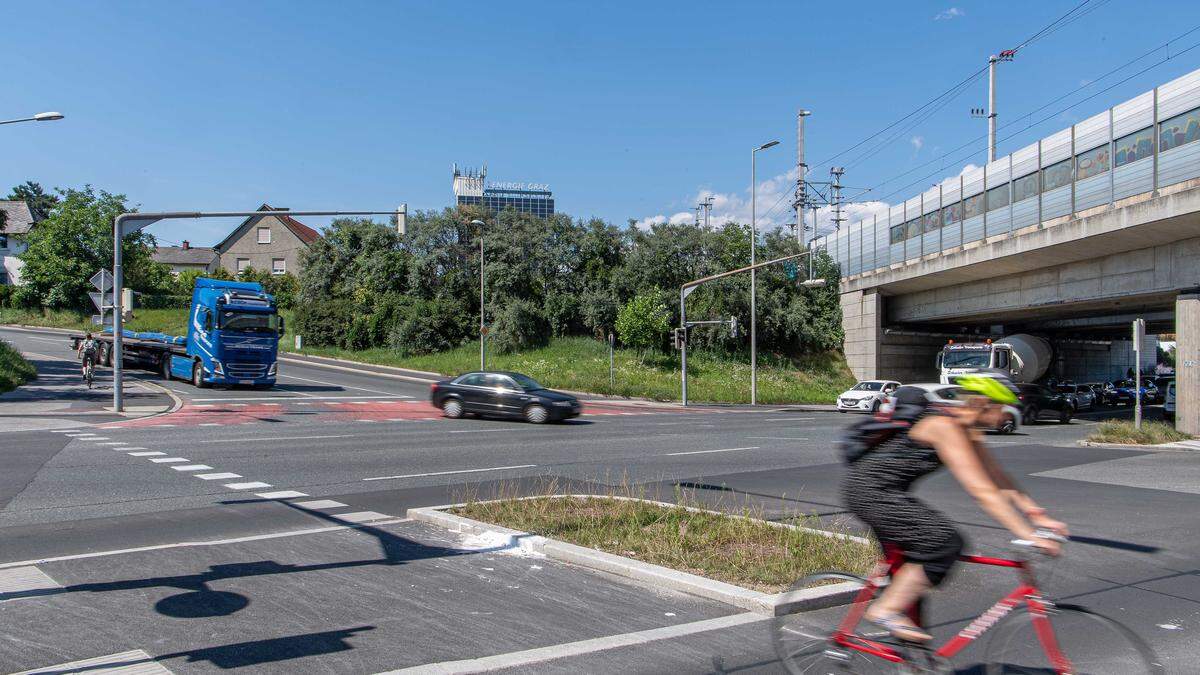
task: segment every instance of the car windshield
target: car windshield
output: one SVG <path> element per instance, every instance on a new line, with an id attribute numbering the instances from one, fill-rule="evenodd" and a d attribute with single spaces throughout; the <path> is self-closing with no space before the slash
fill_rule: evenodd
<path id="1" fill-rule="evenodd" d="M 277 314 L 253 312 L 244 312 L 228 310 L 221 312 L 220 327 L 229 331 L 250 332 L 277 333 L 279 328 L 279 318 Z"/>
<path id="2" fill-rule="evenodd" d="M 544 387 L 530 377 L 520 374 L 514 373 L 509 375 L 517 384 L 522 390 L 529 391 L 544 389 Z"/>
<path id="3" fill-rule="evenodd" d="M 949 351 L 944 353 L 943 360 L 943 367 L 953 368 L 972 367 L 987 367 L 989 363 L 990 352 L 986 351 Z"/>
<path id="4" fill-rule="evenodd" d="M 871 381 L 865 381 L 857 384 L 851 391 L 881 391 L 883 386 L 883 382 Z"/>

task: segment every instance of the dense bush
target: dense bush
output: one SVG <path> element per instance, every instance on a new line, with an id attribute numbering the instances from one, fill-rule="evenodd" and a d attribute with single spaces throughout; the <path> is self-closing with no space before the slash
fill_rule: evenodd
<path id="1" fill-rule="evenodd" d="M 342 345 L 353 318 L 352 308 L 344 303 L 332 302 L 302 303 L 297 309 L 295 315 L 295 332 L 303 336 L 305 343 L 314 346 L 329 346 L 336 347 Z"/>
<path id="2" fill-rule="evenodd" d="M 616 321 L 616 333 L 621 342 L 644 353 L 648 349 L 661 345 L 669 328 L 669 312 L 657 294 L 648 293 L 638 295 L 621 308 Z"/>
<path id="3" fill-rule="evenodd" d="M 527 300 L 514 299 L 505 303 L 495 317 L 487 341 L 491 348 L 498 353 L 513 353 L 532 348 L 548 345 L 551 331 L 549 323 L 538 306 Z"/>
<path id="4" fill-rule="evenodd" d="M 389 346 L 407 355 L 426 354 L 445 350 L 458 345 L 474 333 L 471 318 L 463 306 L 449 299 L 414 300 L 406 308 L 389 337 Z"/>
<path id="5" fill-rule="evenodd" d="M 15 307 L 15 287 L 11 285 L 0 285 L 0 308 L 10 308 Z"/>

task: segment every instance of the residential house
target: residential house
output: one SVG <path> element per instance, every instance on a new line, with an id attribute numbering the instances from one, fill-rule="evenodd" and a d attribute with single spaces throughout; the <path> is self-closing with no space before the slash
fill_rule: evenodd
<path id="1" fill-rule="evenodd" d="M 214 247 L 219 257 L 219 265 L 235 274 L 249 267 L 259 270 L 267 270 L 274 274 L 299 274 L 301 253 L 320 236 L 318 232 L 287 215 L 271 215 L 267 216 L 252 216 L 246 219 L 223 240 Z M 263 204 L 258 211 L 288 210 Z"/>
<path id="2" fill-rule="evenodd" d="M 0 225 L 0 285 L 17 284 L 20 279 L 20 271 L 24 264 L 17 256 L 28 248 L 22 239 L 35 224 L 35 219 L 26 202 L 18 200 L 0 200 L 0 209 L 4 214 L 3 225 Z"/>
<path id="3" fill-rule="evenodd" d="M 177 276 L 182 272 L 188 270 L 195 270 L 205 273 L 212 273 L 219 267 L 219 255 L 214 247 L 192 247 L 189 241 L 183 240 L 180 246 L 161 246 L 156 248 L 152 255 L 154 261 L 168 266 L 173 274 Z"/>

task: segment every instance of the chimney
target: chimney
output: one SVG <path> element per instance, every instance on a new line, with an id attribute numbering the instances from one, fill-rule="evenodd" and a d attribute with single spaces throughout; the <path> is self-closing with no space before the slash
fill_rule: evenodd
<path id="1" fill-rule="evenodd" d="M 181 241 L 181 246 L 182 250 L 189 250 L 190 246 L 189 241 L 185 240 Z"/>

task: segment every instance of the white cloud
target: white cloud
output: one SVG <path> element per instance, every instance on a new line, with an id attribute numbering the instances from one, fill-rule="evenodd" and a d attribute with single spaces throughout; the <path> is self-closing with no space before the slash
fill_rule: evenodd
<path id="1" fill-rule="evenodd" d="M 915 152 L 920 152 L 924 145 L 924 140 L 923 136 L 916 135 L 911 138 L 910 142 L 913 147 Z"/>
<path id="2" fill-rule="evenodd" d="M 965 16 L 965 11 L 956 7 L 951 7 L 940 12 L 934 16 L 934 21 L 946 20 L 950 20 L 964 16 Z"/>

